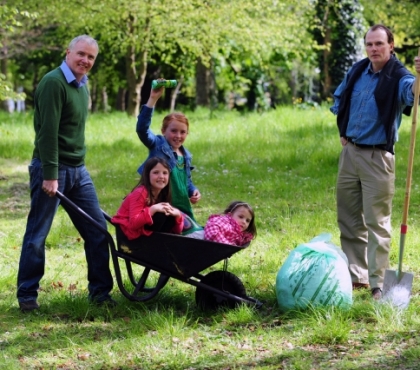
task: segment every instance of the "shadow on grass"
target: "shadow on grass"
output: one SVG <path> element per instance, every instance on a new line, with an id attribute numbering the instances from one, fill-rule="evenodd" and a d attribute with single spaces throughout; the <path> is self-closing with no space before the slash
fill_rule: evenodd
<path id="1" fill-rule="evenodd" d="M 193 331 L 200 325 L 200 333 L 205 332 L 211 335 L 214 341 L 219 338 L 229 342 L 228 353 L 215 343 L 215 349 L 204 356 L 196 356 L 194 348 L 178 358 L 176 353 L 164 358 L 145 356 L 139 351 L 131 365 L 124 359 L 114 361 L 111 368 L 137 369 L 141 368 L 178 369 L 226 369 L 234 366 L 239 369 L 257 368 L 272 369 L 292 368 L 309 369 L 377 369 L 417 369 L 420 363 L 418 357 L 420 343 L 417 336 L 416 327 L 409 331 L 384 334 L 371 328 L 372 333 L 367 337 L 365 332 L 359 337 L 358 332 L 351 334 L 351 340 L 340 343 L 326 343 L 302 341 L 294 330 L 302 331 L 302 321 L 308 325 L 315 324 L 310 313 L 294 313 L 280 315 L 274 306 L 265 305 L 262 310 L 254 311 L 243 320 L 237 311 L 232 317 L 228 311 L 220 310 L 213 313 L 203 313 L 194 306 L 194 295 L 191 289 L 185 290 L 174 283 L 169 285 L 152 301 L 145 303 L 130 302 L 116 292 L 112 295 L 119 303 L 116 309 L 99 308 L 88 304 L 85 297 L 81 295 L 71 298 L 67 294 L 53 297 L 41 296 L 41 310 L 25 315 L 2 300 L 0 305 L 3 321 L 8 316 L 20 317 L 19 321 L 27 330 L 9 340 L 0 342 L 0 350 L 7 350 L 12 347 L 17 356 L 28 357 L 25 348 L 31 348 L 30 358 L 36 359 L 38 351 L 42 360 L 44 352 L 53 353 L 60 352 L 76 343 L 78 347 L 88 351 L 91 346 L 99 347 L 123 341 L 152 335 L 156 332 L 164 332 L 163 339 L 168 342 L 168 346 L 173 345 L 172 337 L 185 329 Z M 269 342 L 248 341 L 257 331 L 272 331 Z M 365 307 L 365 315 L 374 315 L 371 304 Z M 233 364 L 231 351 L 236 349 L 239 354 Z M 177 328 L 174 335 L 167 329 L 171 328 Z M 267 296 L 270 305 L 276 303 Z M 102 363 L 99 357 L 95 363 Z M 352 314 L 344 314 L 348 319 Z M 328 328 L 318 327 L 320 331 Z M 197 341 L 197 350 L 201 347 Z"/>
<path id="2" fill-rule="evenodd" d="M 0 183 L 0 199 L 2 200 L 0 204 L 0 218 L 12 220 L 17 220 L 26 217 L 29 207 L 29 185 L 27 179 L 22 178 L 20 182 L 14 182 L 17 180 L 15 178 L 13 183 L 8 183 L 10 182 L 3 179 L 4 183 Z"/>

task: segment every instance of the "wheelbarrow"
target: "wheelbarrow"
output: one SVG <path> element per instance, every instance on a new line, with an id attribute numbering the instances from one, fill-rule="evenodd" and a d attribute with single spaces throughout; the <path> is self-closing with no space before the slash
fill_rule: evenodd
<path id="1" fill-rule="evenodd" d="M 246 304 L 259 308 L 263 306 L 261 302 L 254 298 L 247 296 L 245 287 L 239 278 L 227 270 L 228 260 L 232 255 L 246 248 L 247 246 L 240 247 L 182 236 L 168 233 L 155 232 L 149 236 L 143 236 L 133 241 L 128 241 L 123 235 L 118 225 L 113 224 L 109 215 L 102 210 L 104 217 L 116 230 L 116 244 L 113 237 L 106 229 L 74 203 L 57 190 L 56 196 L 74 212 L 102 232 L 107 238 L 115 273 L 118 288 L 125 297 L 132 301 L 144 302 L 152 299 L 164 288 L 170 278 L 173 278 L 196 287 L 195 298 L 197 306 L 204 310 L 212 310 L 222 307 L 234 308 L 240 304 Z M 202 272 L 220 261 L 224 261 L 223 270 L 215 270 L 204 275 Z M 125 270 L 128 280 L 123 278 L 122 270 L 120 263 L 125 266 Z M 157 272 L 157 278 L 151 276 L 151 272 Z"/>

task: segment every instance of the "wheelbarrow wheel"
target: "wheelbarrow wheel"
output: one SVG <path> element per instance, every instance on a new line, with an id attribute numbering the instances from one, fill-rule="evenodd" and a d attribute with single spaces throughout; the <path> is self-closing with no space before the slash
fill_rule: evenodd
<path id="1" fill-rule="evenodd" d="M 246 290 L 240 279 L 235 275 L 226 271 L 213 271 L 202 278 L 200 282 L 221 291 L 226 292 L 239 297 L 246 297 Z M 204 310 L 214 310 L 221 307 L 235 308 L 241 301 L 230 298 L 228 298 L 199 286 L 197 288 L 195 297 L 197 306 Z"/>

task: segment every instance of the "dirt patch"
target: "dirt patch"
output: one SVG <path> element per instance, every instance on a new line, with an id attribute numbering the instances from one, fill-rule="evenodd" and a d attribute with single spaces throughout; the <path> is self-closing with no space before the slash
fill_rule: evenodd
<path id="1" fill-rule="evenodd" d="M 30 199 L 29 194 L 29 182 L 27 170 L 27 166 L 15 162 L 2 160 L 2 172 L 0 172 L 0 217 L 10 219 L 15 219 L 23 217 L 28 211 Z"/>

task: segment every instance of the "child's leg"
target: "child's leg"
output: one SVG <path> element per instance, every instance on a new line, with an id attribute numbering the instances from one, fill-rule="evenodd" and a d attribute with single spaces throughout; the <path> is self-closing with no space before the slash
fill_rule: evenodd
<path id="1" fill-rule="evenodd" d="M 153 221 L 153 225 L 149 225 L 145 227 L 149 230 L 155 231 L 166 232 L 170 232 L 173 228 L 175 225 L 175 218 L 172 216 L 166 216 L 164 213 L 158 212 L 152 216 Z"/>

